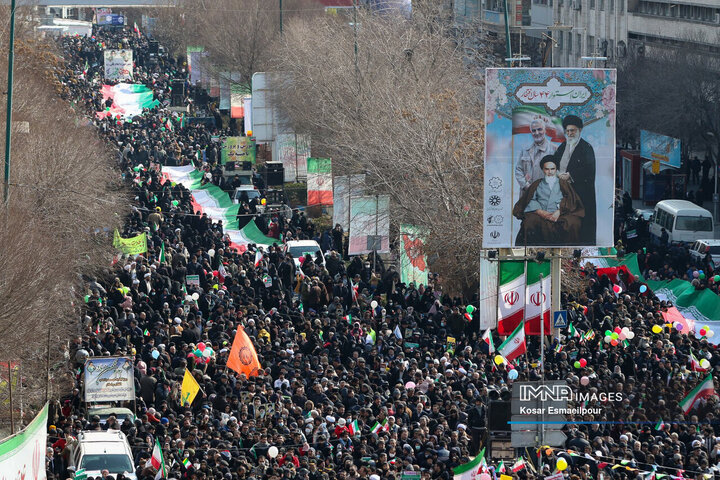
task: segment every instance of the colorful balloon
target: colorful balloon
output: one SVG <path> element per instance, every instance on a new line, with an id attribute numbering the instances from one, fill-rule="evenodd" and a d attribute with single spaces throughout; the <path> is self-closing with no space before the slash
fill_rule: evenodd
<path id="1" fill-rule="evenodd" d="M 515 369 L 513 369 L 508 372 L 508 379 L 513 380 L 517 379 L 519 375 L 517 370 Z"/>
<path id="2" fill-rule="evenodd" d="M 197 349 L 201 351 L 201 352 L 205 350 L 206 346 L 204 342 L 199 342 L 197 345 Z"/>
<path id="3" fill-rule="evenodd" d="M 645 285 L 641 285 L 639 289 L 640 293 L 645 293 L 647 290 L 647 286 Z"/>
<path id="4" fill-rule="evenodd" d="M 588 376 L 582 376 L 580 380 L 581 385 L 586 386 L 588 385 L 590 381 Z"/>
<path id="5" fill-rule="evenodd" d="M 579 361 L 581 367 L 584 368 L 587 366 L 587 360 L 583 358 L 582 357 Z"/>
<path id="6" fill-rule="evenodd" d="M 613 288 L 614 293 L 619 294 L 622 292 L 622 288 L 618 285 L 614 285 Z"/>
<path id="7" fill-rule="evenodd" d="M 500 365 L 500 364 L 504 363 L 504 359 L 501 355 L 497 355 L 494 357 L 494 361 L 496 365 Z"/>
<path id="8" fill-rule="evenodd" d="M 581 363 L 579 361 L 575 361 L 574 363 L 574 367 L 579 369 L 580 367 L 581 369 Z"/>
<path id="9" fill-rule="evenodd" d="M 652 328 L 652 332 L 656 334 L 660 334 L 662 331 L 662 327 L 658 325 L 653 325 Z"/>
<path id="10" fill-rule="evenodd" d="M 567 461 L 563 458 L 558 458 L 557 462 L 556 463 L 556 467 L 559 471 L 563 471 L 567 469 L 568 465 Z"/>
<path id="11" fill-rule="evenodd" d="M 474 312 L 475 308 L 473 305 L 468 305 L 466 308 L 466 312 L 470 314 L 472 314 Z"/>
<path id="12" fill-rule="evenodd" d="M 618 344 L 618 340 L 616 339 L 612 339 L 611 341 L 611 345 L 613 346 L 617 346 Z"/>

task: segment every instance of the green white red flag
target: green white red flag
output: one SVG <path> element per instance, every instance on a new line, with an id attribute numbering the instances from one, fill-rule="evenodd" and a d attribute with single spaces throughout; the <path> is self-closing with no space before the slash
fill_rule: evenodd
<path id="1" fill-rule="evenodd" d="M 159 105 L 159 101 L 153 99 L 153 90 L 144 85 L 136 84 L 121 83 L 116 85 L 103 85 L 101 89 L 101 93 L 103 97 L 103 105 L 108 99 L 112 99 L 112 104 L 109 110 L 97 112 L 97 117 L 101 118 L 106 116 L 128 118 L 142 114 L 144 109 L 151 109 Z"/>
<path id="2" fill-rule="evenodd" d="M 541 335 L 540 320 L 543 317 L 545 324 L 545 332 L 551 332 L 550 317 L 550 295 L 551 291 L 550 262 L 529 262 L 526 269 L 524 261 L 500 261 L 498 276 L 499 287 L 498 300 L 498 334 L 503 335 L 508 335 L 515 330 L 518 324 L 525 320 L 525 329 L 527 335 Z"/>
<path id="3" fill-rule="evenodd" d="M 497 349 L 498 353 L 508 361 L 511 361 L 520 355 L 524 354 L 527 350 L 526 343 L 524 326 L 522 321 L 516 328 Z"/>
<path id="4" fill-rule="evenodd" d="M 679 404 L 686 415 L 702 401 L 714 395 L 715 395 L 714 384 L 712 374 L 710 374 L 687 395 Z"/>
<path id="5" fill-rule="evenodd" d="M 332 162 L 330 158 L 307 158 L 307 206 L 322 205 L 333 205 Z"/>
<path id="6" fill-rule="evenodd" d="M 488 353 L 491 354 L 495 352 L 495 348 L 493 340 L 492 335 L 491 329 L 487 329 L 484 334 L 483 333 L 482 339 L 488 346 Z"/>
<path id="7" fill-rule="evenodd" d="M 453 469 L 453 480 L 476 480 L 486 467 L 486 463 L 484 458 L 485 454 L 485 449 L 483 448 L 479 454 L 474 459 L 467 463 L 458 466 Z"/>

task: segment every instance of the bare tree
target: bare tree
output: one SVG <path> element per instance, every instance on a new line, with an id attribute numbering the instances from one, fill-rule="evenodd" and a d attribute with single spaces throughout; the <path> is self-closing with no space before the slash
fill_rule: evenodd
<path id="1" fill-rule="evenodd" d="M 482 221 L 481 212 L 483 133 L 481 94 L 483 84 L 463 64 L 462 42 L 456 39 L 440 11 L 419 2 L 411 20 L 390 15 L 376 15 L 363 11 L 356 12 L 351 25 L 344 19 L 323 18 L 311 21 L 299 19 L 288 24 L 279 44 L 272 71 L 284 73 L 276 76 L 276 104 L 286 112 L 295 131 L 312 133 L 313 155 L 333 157 L 335 174 L 366 173 L 371 192 L 390 194 L 392 222 L 410 223 L 428 229 L 427 254 L 439 253 L 439 259 L 432 267 L 451 283 L 463 289 L 476 285 Z"/>
<path id="2" fill-rule="evenodd" d="M 119 174 L 113 169 L 111 153 L 85 119 L 76 114 L 71 105 L 58 97 L 67 89 L 63 82 L 73 81 L 77 73 L 67 71 L 53 44 L 36 40 L 28 25 L 19 19 L 17 33 L 13 106 L 14 122 L 27 122 L 30 130 L 14 128 L 10 177 L 11 186 L 8 205 L 0 205 L 0 327 L 3 333 L 0 340 L 1 361 L 21 361 L 28 388 L 26 392 L 37 405 L 42 403 L 46 386 L 46 360 L 49 347 L 51 365 L 63 359 L 63 348 L 79 328 L 80 274 L 93 272 L 110 263 L 110 238 L 104 233 L 119 224 L 127 201 L 113 180 L 119 181 Z M 7 66 L 4 56 L 0 56 L 0 83 L 7 84 Z M 7 51 L 7 36 L 0 39 L 0 50 Z M 0 109 L 5 112 L 7 95 L 0 98 Z M 1 116 L 0 129 L 5 130 L 5 115 Z M 4 136 L 0 144 L 4 149 Z"/>

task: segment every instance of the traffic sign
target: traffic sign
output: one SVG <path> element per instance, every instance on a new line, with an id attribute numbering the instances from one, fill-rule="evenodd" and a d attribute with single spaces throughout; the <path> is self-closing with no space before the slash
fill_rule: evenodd
<path id="1" fill-rule="evenodd" d="M 555 328 L 567 328 L 568 326 L 567 314 L 567 310 L 559 310 L 553 312 L 553 324 Z"/>

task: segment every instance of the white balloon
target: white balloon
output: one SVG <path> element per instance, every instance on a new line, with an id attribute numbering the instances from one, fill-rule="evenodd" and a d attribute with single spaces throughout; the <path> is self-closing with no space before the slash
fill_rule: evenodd
<path id="1" fill-rule="evenodd" d="M 199 294 L 196 292 L 195 291 L 192 295 L 192 299 L 196 301 L 199 299 Z"/>
<path id="2" fill-rule="evenodd" d="M 709 338 L 714 336 L 714 331 L 711 330 L 707 332 L 706 337 L 708 337 Z"/>
<path id="3" fill-rule="evenodd" d="M 373 309 L 377 308 L 378 304 L 378 302 L 374 300 L 373 300 L 370 305 Z"/>
<path id="4" fill-rule="evenodd" d="M 631 331 L 626 335 L 627 339 L 631 339 L 630 340 L 634 338 L 635 336 L 634 332 L 632 331 Z"/>
<path id="5" fill-rule="evenodd" d="M 215 253 L 215 250 L 214 249 L 210 249 L 208 250 L 208 254 L 210 257 L 214 257 Z"/>
<path id="6" fill-rule="evenodd" d="M 277 457 L 279 452 L 277 447 L 275 446 L 271 446 L 268 450 L 268 454 L 270 458 L 275 458 Z"/>
<path id="7" fill-rule="evenodd" d="M 190 295 L 186 295 L 185 300 L 188 301 L 192 301 L 193 299 L 194 298 Z"/>

